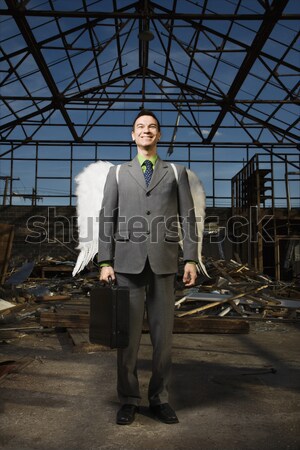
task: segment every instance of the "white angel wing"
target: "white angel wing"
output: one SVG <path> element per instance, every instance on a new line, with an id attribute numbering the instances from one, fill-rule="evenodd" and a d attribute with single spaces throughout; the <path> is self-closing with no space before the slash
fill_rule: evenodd
<path id="1" fill-rule="evenodd" d="M 94 257 L 98 251 L 99 215 L 102 203 L 104 187 L 108 172 L 112 164 L 105 161 L 99 161 L 89 165 L 81 172 L 76 176 L 75 181 L 77 185 L 76 189 L 77 203 L 78 230 L 79 236 L 79 244 L 77 248 L 80 250 L 72 275 L 74 276 L 84 268 Z"/>
<path id="2" fill-rule="evenodd" d="M 202 183 L 194 171 L 187 169 L 188 178 L 191 192 L 193 200 L 197 225 L 197 231 L 199 240 L 198 243 L 198 250 L 199 270 L 207 276 L 209 276 L 204 265 L 202 261 L 202 250 L 203 242 L 204 224 L 205 214 L 206 198 L 204 188 Z"/>
<path id="3" fill-rule="evenodd" d="M 102 203 L 104 187 L 109 169 L 114 164 L 104 161 L 98 161 L 87 166 L 83 171 L 79 173 L 75 179 L 77 186 L 76 190 L 79 242 L 77 249 L 80 250 L 72 275 L 74 276 L 84 268 L 94 257 L 98 251 L 99 215 Z M 204 226 L 205 210 L 205 194 L 203 186 L 197 175 L 189 169 L 187 170 L 190 187 L 195 209 L 195 213 L 197 220 L 197 228 L 199 240 L 198 247 L 199 270 L 208 276 L 204 265 L 202 261 L 202 247 Z M 176 177 L 176 168 L 174 171 Z"/>

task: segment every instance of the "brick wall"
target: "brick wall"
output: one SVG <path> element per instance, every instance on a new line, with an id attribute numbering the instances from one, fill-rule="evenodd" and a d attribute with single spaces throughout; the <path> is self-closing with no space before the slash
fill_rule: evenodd
<path id="1" fill-rule="evenodd" d="M 75 207 L 63 206 L 50 207 L 42 206 L 2 206 L 0 209 L 0 222 L 14 225 L 14 237 L 12 251 L 12 258 L 15 262 L 27 260 L 36 260 L 42 257 L 48 256 L 55 257 L 62 257 L 73 261 L 76 257 L 74 253 L 77 243 L 76 211 Z"/>
<path id="2" fill-rule="evenodd" d="M 69 206 L 58 206 L 54 207 L 40 206 L 0 206 L 0 223 L 8 223 L 14 225 L 14 238 L 12 250 L 11 261 L 15 264 L 19 264 L 25 260 L 31 261 L 48 256 L 55 258 L 63 257 L 68 260 L 76 260 L 77 233 L 76 218 L 76 208 Z M 226 228 L 226 224 L 231 212 L 230 208 L 207 208 L 206 213 L 207 220 L 215 222 L 218 221 L 219 225 Z M 204 238 L 203 254 L 220 258 L 220 251 L 219 246 L 216 242 L 212 243 L 210 237 Z M 232 256 L 231 244 L 226 237 L 222 245 L 226 259 L 230 259 Z"/>

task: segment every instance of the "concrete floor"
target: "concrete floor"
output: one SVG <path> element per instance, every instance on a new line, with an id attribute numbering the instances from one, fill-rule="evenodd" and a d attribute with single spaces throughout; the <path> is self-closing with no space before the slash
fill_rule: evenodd
<path id="1" fill-rule="evenodd" d="M 174 364 L 170 402 L 177 411 L 180 423 L 176 425 L 165 425 L 153 419 L 147 410 L 147 384 L 149 379 L 151 350 L 149 335 L 143 335 L 141 344 L 139 372 L 143 398 L 141 411 L 136 420 L 131 426 L 115 426 L 115 416 L 118 406 L 115 390 L 116 376 L 116 351 L 105 351 L 88 354 L 73 352 L 66 333 L 53 333 L 25 336 L 9 343 L 0 345 L 1 361 L 18 359 L 24 357 L 33 358 L 32 362 L 21 371 L 7 375 L 0 383 L 1 406 L 0 415 L 0 448 L 11 450 L 23 449 L 56 450 L 162 449 L 166 450 L 199 449 L 203 450 L 300 449 L 300 423 L 299 328 L 295 324 L 259 322 L 252 325 L 249 335 L 218 335 L 198 334 L 174 335 Z"/>

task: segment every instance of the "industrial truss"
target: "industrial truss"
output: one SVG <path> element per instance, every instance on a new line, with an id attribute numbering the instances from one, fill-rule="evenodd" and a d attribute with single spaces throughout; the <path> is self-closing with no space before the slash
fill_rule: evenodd
<path id="1" fill-rule="evenodd" d="M 1 47 L 0 52 L 1 156 L 34 141 L 45 140 L 49 142 L 64 141 L 77 144 L 86 142 L 123 141 L 129 138 L 130 126 L 138 109 L 145 107 L 157 113 L 164 127 L 164 138 L 172 154 L 174 142 L 198 142 L 199 148 L 222 142 L 230 143 L 249 142 L 261 149 L 283 144 L 299 147 L 299 48 L 297 44 L 300 14 L 298 1 L 289 0 L 182 0 L 156 1 L 84 0 L 0 0 Z"/>

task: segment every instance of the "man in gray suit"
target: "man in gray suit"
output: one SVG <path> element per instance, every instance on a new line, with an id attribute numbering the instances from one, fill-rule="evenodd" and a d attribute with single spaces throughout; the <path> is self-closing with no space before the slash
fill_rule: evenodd
<path id="1" fill-rule="evenodd" d="M 183 245 L 183 257 L 185 262 L 183 280 L 186 286 L 192 286 L 196 279 L 196 264 L 198 258 L 194 208 L 186 170 L 184 166 L 177 165 L 178 181 L 170 163 L 161 160 L 157 154 L 157 144 L 161 136 L 160 125 L 156 117 L 151 111 L 143 110 L 138 115 L 133 123 L 132 138 L 137 144 L 137 156 L 131 161 L 120 166 L 118 172 L 117 165 L 111 168 L 106 182 L 99 224 L 99 245 L 98 260 L 100 264 L 100 280 L 107 282 L 110 278 L 117 281 L 118 285 L 128 286 L 130 290 L 130 329 L 129 344 L 127 348 L 118 350 L 118 380 L 117 385 L 118 395 L 122 406 L 117 414 L 116 424 L 126 425 L 133 422 L 141 400 L 137 372 L 137 356 L 140 342 L 145 305 L 153 349 L 152 372 L 148 390 L 149 410 L 161 421 L 169 424 L 179 422 L 176 414 L 168 402 L 168 389 L 171 367 L 171 346 L 174 315 L 174 278 L 178 268 L 178 245 L 180 238 L 178 227 L 178 217 L 180 223 Z"/>

